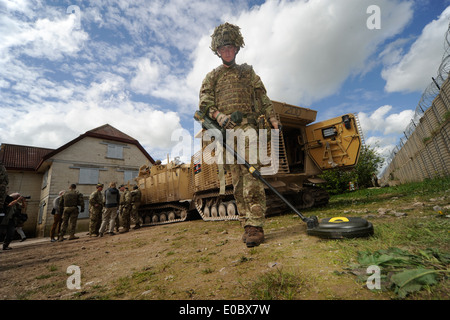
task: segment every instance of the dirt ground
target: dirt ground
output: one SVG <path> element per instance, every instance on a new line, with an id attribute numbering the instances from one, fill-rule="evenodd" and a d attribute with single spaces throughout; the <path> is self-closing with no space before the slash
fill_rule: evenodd
<path id="1" fill-rule="evenodd" d="M 243 230 L 237 221 L 219 222 L 206 222 L 199 220 L 143 228 L 125 233 L 91 239 L 86 233 L 77 234 L 81 239 L 51 243 L 49 238 L 28 240 L 11 244 L 12 250 L 0 252 L 0 300 L 70 300 L 74 299 L 133 300 L 148 299 L 185 300 L 255 299 L 254 291 L 264 285 L 257 283 L 265 273 L 296 276 L 296 283 L 292 293 L 295 299 L 391 299 L 390 293 L 371 292 L 351 275 L 342 275 L 341 271 L 347 264 L 336 257 L 333 242 L 306 235 L 306 226 L 299 218 L 291 215 L 268 218 L 265 229 L 267 239 L 261 246 L 249 249 L 240 241 Z M 69 266 L 78 266 L 81 276 L 81 289 L 72 289 L 74 282 Z M 290 297 L 280 296 L 275 298 L 286 299 Z"/>
<path id="2" fill-rule="evenodd" d="M 238 221 L 206 222 L 202 220 L 194 220 L 157 226 L 145 226 L 137 230 L 104 237 L 89 237 L 86 232 L 78 233 L 79 239 L 51 243 L 49 238 L 28 239 L 24 242 L 14 241 L 9 251 L 0 250 L 0 300 L 153 300 L 207 301 L 278 300 L 383 300 L 398 299 L 393 291 L 385 290 L 369 290 L 365 282 L 357 279 L 367 275 L 355 273 L 350 266 L 355 265 L 358 251 L 363 250 L 373 251 L 399 245 L 412 249 L 418 246 L 439 246 L 446 251 L 448 235 L 447 231 L 448 220 L 436 213 L 436 204 L 448 210 L 448 190 L 443 196 L 433 199 L 419 195 L 385 194 L 369 201 L 363 201 L 339 202 L 303 213 L 307 216 L 317 214 L 319 218 L 343 215 L 350 216 L 363 216 L 373 223 L 375 235 L 367 239 L 326 240 L 307 235 L 305 223 L 296 215 L 288 214 L 266 218 L 265 228 L 265 242 L 258 247 L 248 249 L 241 240 L 243 229 Z M 427 289 L 410 299 L 418 300 L 435 299 L 448 300 L 448 279 L 434 290 Z M 77 277 L 80 281 L 77 289 Z"/>

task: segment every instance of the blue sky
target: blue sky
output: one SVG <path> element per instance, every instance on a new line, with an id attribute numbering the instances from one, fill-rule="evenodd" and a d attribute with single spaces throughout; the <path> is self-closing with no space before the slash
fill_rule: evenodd
<path id="1" fill-rule="evenodd" d="M 450 0 L 348 0 L 246 1 L 193 0 L 137 1 L 100 0 L 92 1 L 10 1 L 0 0 L 0 142 L 51 148 L 56 148 L 89 130 L 107 123 L 137 139 L 155 159 L 166 159 L 168 152 L 173 159 L 181 134 L 195 134 L 193 114 L 198 107 L 198 94 L 202 80 L 207 72 L 219 65 L 220 61 L 209 48 L 213 28 L 226 21 L 239 25 L 246 45 L 238 54 L 237 62 L 251 64 L 262 79 L 271 99 L 318 110 L 317 121 L 351 112 L 359 115 L 367 142 L 385 156 L 398 142 L 432 76 L 436 76 L 444 51 L 444 37 L 449 25 Z M 366 22 L 371 16 L 366 9 L 373 4 L 380 8 L 379 29 L 369 29 Z M 183 155 L 185 161 L 190 155 Z"/>

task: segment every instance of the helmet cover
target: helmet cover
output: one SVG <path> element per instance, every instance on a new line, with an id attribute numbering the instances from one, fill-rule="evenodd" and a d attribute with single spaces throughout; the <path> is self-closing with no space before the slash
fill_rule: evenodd
<path id="1" fill-rule="evenodd" d="M 232 45 L 237 46 L 238 50 L 245 45 L 243 37 L 238 26 L 229 23 L 225 23 L 216 27 L 211 37 L 212 38 L 211 45 L 211 50 L 218 56 L 218 48 L 225 45 Z"/>

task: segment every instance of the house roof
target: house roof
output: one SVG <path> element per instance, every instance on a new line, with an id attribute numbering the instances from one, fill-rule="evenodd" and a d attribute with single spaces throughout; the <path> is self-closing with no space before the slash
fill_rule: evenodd
<path id="1" fill-rule="evenodd" d="M 10 144 L 2 144 L 0 151 L 0 159 L 3 164 L 7 170 L 13 170 L 34 171 L 37 167 L 41 161 L 43 157 L 53 151 L 54 149 L 36 147 Z"/>
<path id="2" fill-rule="evenodd" d="M 39 168 L 43 162 L 77 142 L 81 140 L 86 137 L 91 137 L 119 142 L 136 145 L 140 150 L 149 160 L 154 165 L 155 161 L 141 145 L 137 140 L 127 135 L 119 130 L 108 124 L 90 130 L 55 150 L 45 155 L 42 159 L 37 168 Z"/>
<path id="3" fill-rule="evenodd" d="M 124 141 L 124 142 L 136 144 L 137 140 L 124 133 L 108 124 L 105 124 L 105 125 L 95 128 L 86 132 L 85 135 L 98 137 L 105 138 L 112 140 Z"/>
<path id="4" fill-rule="evenodd" d="M 0 159 L 8 170 L 38 170 L 42 163 L 75 143 L 86 137 L 91 137 L 136 145 L 144 155 L 148 158 L 150 162 L 154 164 L 155 161 L 141 145 L 137 140 L 124 133 L 108 124 L 90 130 L 60 147 L 56 149 L 51 149 L 25 146 L 6 144 L 1 144 Z"/>

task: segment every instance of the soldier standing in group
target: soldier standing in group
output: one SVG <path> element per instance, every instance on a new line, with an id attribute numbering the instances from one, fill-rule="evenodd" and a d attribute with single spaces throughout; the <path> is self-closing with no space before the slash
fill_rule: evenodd
<path id="1" fill-rule="evenodd" d="M 129 191 L 127 186 L 123 185 L 120 188 L 121 193 L 119 210 L 122 220 L 122 225 L 123 229 L 122 232 L 128 232 L 130 228 L 130 222 L 131 200 L 131 196 L 130 191 Z"/>
<path id="2" fill-rule="evenodd" d="M 238 65 L 235 61 L 235 57 L 244 43 L 239 27 L 228 23 L 216 27 L 212 36 L 211 49 L 223 61 L 221 65 L 207 74 L 201 85 L 199 108 L 203 115 L 217 121 L 222 128 L 229 129 L 241 129 L 245 131 L 253 129 L 258 133 L 257 120 L 263 115 L 274 129 L 278 129 L 278 124 L 271 101 L 266 94 L 266 90 L 260 78 L 249 64 Z M 245 230 L 242 238 L 248 247 L 259 246 L 264 240 L 264 233 L 263 229 L 266 206 L 265 192 L 263 184 L 250 173 L 243 164 L 231 164 L 229 168 L 231 172 L 237 208 Z M 234 123 L 231 119 L 231 114 L 238 112 L 243 120 L 239 123 Z M 261 166 L 257 164 L 252 164 L 257 170 Z M 250 146 L 246 144 L 247 154 Z"/>
<path id="3" fill-rule="evenodd" d="M 0 236 L 4 235 L 3 250 L 10 250 L 9 244 L 12 240 L 14 233 L 14 225 L 12 217 L 12 209 L 8 205 L 13 199 L 7 195 L 9 180 L 8 175 L 6 169 L 0 160 Z"/>
<path id="4" fill-rule="evenodd" d="M 52 242 L 58 241 L 55 239 L 55 235 L 59 235 L 61 226 L 62 218 L 62 213 L 59 206 L 61 198 L 65 192 L 63 189 L 62 191 L 60 191 L 58 195 L 53 201 L 53 207 L 52 211 L 53 219 L 54 219 L 50 232 L 51 243 Z"/>
<path id="5" fill-rule="evenodd" d="M 0 162 L 0 213 L 4 213 L 3 210 L 4 203 L 7 196 L 7 189 L 9 182 L 9 180 L 7 172 L 2 162 Z"/>
<path id="6" fill-rule="evenodd" d="M 69 233 L 69 240 L 78 239 L 75 235 L 76 226 L 79 212 L 78 210 L 78 206 L 82 207 L 81 208 L 80 212 L 84 212 L 84 205 L 83 194 L 82 194 L 76 190 L 76 184 L 71 184 L 68 191 L 67 190 L 61 198 L 59 206 L 62 213 L 62 223 L 58 241 L 64 241 L 64 236 L 69 224 L 70 224 Z"/>
<path id="7" fill-rule="evenodd" d="M 120 193 L 116 186 L 116 182 L 111 182 L 108 189 L 104 193 L 104 209 L 102 215 L 102 223 L 100 227 L 99 234 L 102 237 L 108 227 L 108 232 L 110 235 L 114 235 L 115 220 L 117 216 L 118 212 L 118 208 L 120 200 Z"/>
<path id="8" fill-rule="evenodd" d="M 103 200 L 102 190 L 104 185 L 102 184 L 97 184 L 96 189 L 89 197 L 89 210 L 90 218 L 89 231 L 89 235 L 97 237 L 99 235 L 99 231 L 102 220 Z"/>
<path id="9" fill-rule="evenodd" d="M 134 229 L 139 229 L 140 227 L 140 217 L 138 211 L 140 205 L 141 199 L 141 192 L 138 187 L 139 186 L 134 186 L 132 191 L 131 192 L 131 216 L 134 221 L 135 224 Z"/>

